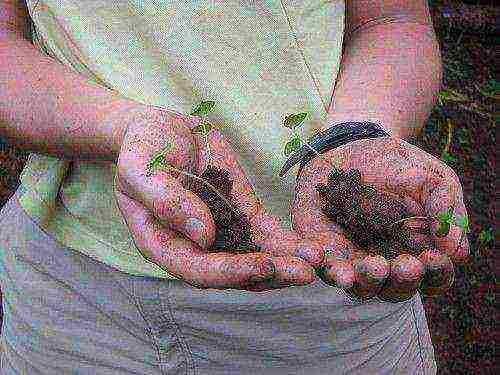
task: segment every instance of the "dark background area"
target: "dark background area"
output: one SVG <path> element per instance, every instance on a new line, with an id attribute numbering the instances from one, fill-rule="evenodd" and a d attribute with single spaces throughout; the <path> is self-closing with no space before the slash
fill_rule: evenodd
<path id="1" fill-rule="evenodd" d="M 454 285 L 444 296 L 423 298 L 425 309 L 435 351 L 439 374 L 500 374 L 500 369 L 495 360 L 498 336 L 495 323 L 499 320 L 496 306 L 497 286 L 494 259 L 496 233 L 495 218 L 495 155 L 495 138 L 498 116 L 497 105 L 500 94 L 498 79 L 498 20 L 499 8 L 494 1 L 429 1 L 435 30 L 439 40 L 444 67 L 444 76 L 438 104 L 427 121 L 424 131 L 413 143 L 431 154 L 441 158 L 455 170 L 461 181 L 471 226 L 469 237 L 471 248 L 470 260 L 466 265 L 457 267 Z M 26 161 L 27 153 L 9 146 L 0 139 L 0 208 L 9 199 L 19 185 L 19 176 Z"/>

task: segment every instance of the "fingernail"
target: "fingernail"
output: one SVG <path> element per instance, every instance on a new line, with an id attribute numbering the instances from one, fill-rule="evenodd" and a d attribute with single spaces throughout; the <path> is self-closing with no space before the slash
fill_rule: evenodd
<path id="1" fill-rule="evenodd" d="M 254 283 L 263 281 L 271 279 L 274 277 L 275 270 L 275 266 L 271 259 L 267 259 L 263 264 L 261 268 L 261 273 L 258 275 L 252 276 L 249 280 L 250 283 Z"/>
<path id="2" fill-rule="evenodd" d="M 184 225 L 184 229 L 186 234 L 190 239 L 198 244 L 203 248 L 206 248 L 207 243 L 207 239 L 205 234 L 206 228 L 202 221 L 196 218 L 188 218 Z"/>
<path id="3" fill-rule="evenodd" d="M 313 266 L 313 268 L 317 268 L 318 267 L 323 263 L 324 259 L 324 254 L 319 248 L 315 250 L 312 246 L 308 246 L 304 245 L 298 249 L 296 253 L 298 257 L 304 260 Z"/>

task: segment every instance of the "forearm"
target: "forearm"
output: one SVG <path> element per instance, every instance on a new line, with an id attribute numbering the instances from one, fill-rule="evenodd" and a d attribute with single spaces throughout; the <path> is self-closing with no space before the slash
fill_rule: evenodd
<path id="1" fill-rule="evenodd" d="M 26 39 L 0 36 L 0 136 L 16 147 L 26 150 L 69 159 L 102 160 L 116 161 L 118 155 L 128 112 L 139 105 L 122 97 L 112 91 L 89 82 L 86 78 L 75 73 L 53 59 L 45 55 Z"/>
<path id="2" fill-rule="evenodd" d="M 346 42 L 341 66 L 334 93 L 333 101 L 324 128 L 346 121 L 370 121 L 378 123 L 393 136 L 408 140 L 420 132 L 436 102 L 442 75 L 442 65 L 438 42 L 432 27 L 408 22 L 396 22 L 375 24 L 355 32 Z"/>

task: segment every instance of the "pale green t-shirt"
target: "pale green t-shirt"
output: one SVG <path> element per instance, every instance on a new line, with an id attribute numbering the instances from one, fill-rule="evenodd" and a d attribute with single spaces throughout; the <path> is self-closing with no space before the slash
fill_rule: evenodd
<path id="1" fill-rule="evenodd" d="M 283 149 L 291 132 L 281 125 L 287 115 L 307 111 L 309 116 L 298 132 L 307 138 L 324 124 L 340 65 L 344 28 L 345 5 L 343 0 L 279 1 L 179 1 L 157 0 L 125 1 L 93 0 L 81 1 L 59 0 L 27 0 L 34 26 L 33 43 L 46 54 L 97 84 L 115 90 L 125 97 L 139 102 L 188 114 L 203 100 L 215 100 L 216 106 L 206 118 L 210 123 L 223 124 L 222 132 L 238 154 L 244 168 L 260 199 L 270 213 L 280 218 L 285 226 L 291 228 L 289 209 L 294 197 L 296 166 L 283 179 L 277 175 L 286 158 Z M 132 275 L 149 276 L 171 279 L 176 278 L 144 258 L 137 248 L 116 203 L 113 193 L 116 164 L 61 160 L 32 152 L 21 175 L 20 202 L 24 209 L 40 227 L 64 246 L 76 250 L 117 269 Z"/>

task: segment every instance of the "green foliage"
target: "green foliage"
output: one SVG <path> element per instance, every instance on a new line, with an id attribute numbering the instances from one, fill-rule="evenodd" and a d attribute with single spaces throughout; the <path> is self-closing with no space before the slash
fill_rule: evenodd
<path id="1" fill-rule="evenodd" d="M 480 280 L 475 274 L 472 274 L 469 279 L 471 286 L 475 288 L 479 286 L 481 281 Z"/>
<path id="2" fill-rule="evenodd" d="M 215 104 L 215 102 L 213 101 L 202 101 L 198 106 L 190 115 L 193 116 L 201 116 L 205 115 L 211 111 Z"/>
<path id="3" fill-rule="evenodd" d="M 199 117 L 203 116 L 207 114 L 212 110 L 215 105 L 215 101 L 202 101 L 198 106 L 190 115 L 195 116 L 199 116 Z M 192 134 L 199 134 L 206 135 L 212 129 L 216 127 L 209 123 L 204 122 L 192 129 Z"/>
<path id="4" fill-rule="evenodd" d="M 494 237 L 492 232 L 492 228 L 488 228 L 488 230 L 484 230 L 484 229 L 479 233 L 479 237 L 478 238 L 480 242 L 481 245 L 486 245 L 490 242 L 494 240 Z"/>
<path id="5" fill-rule="evenodd" d="M 490 79 L 483 88 L 479 88 L 476 84 L 476 87 L 480 93 L 484 96 L 492 99 L 499 100 L 500 98 L 500 83 L 498 82 L 494 79 Z"/>
<path id="6" fill-rule="evenodd" d="M 298 149 L 299 149 L 302 143 L 301 138 L 297 135 L 293 135 L 291 139 L 285 144 L 285 147 L 284 152 L 285 156 L 288 156 L 294 152 Z"/>
<path id="7" fill-rule="evenodd" d="M 450 225 L 453 224 L 453 215 L 454 207 L 449 207 L 448 211 L 443 213 L 437 213 L 436 218 L 439 222 L 439 227 L 436 233 L 436 236 L 440 237 L 444 237 L 448 234 L 450 229 Z"/>
<path id="8" fill-rule="evenodd" d="M 447 89 L 438 93 L 438 101 L 440 106 L 443 106 L 445 102 L 468 102 L 472 100 L 465 95 L 452 89 Z"/>
<path id="9" fill-rule="evenodd" d="M 168 143 L 162 150 L 156 153 L 148 163 L 146 176 L 151 176 L 157 168 L 163 164 L 165 162 L 166 154 L 172 148 L 172 144 Z"/>
<path id="10" fill-rule="evenodd" d="M 467 216 L 464 215 L 459 217 L 455 219 L 455 225 L 459 226 L 462 230 L 464 235 L 471 232 L 470 223 Z"/>
<path id="11" fill-rule="evenodd" d="M 203 122 L 203 123 L 197 126 L 190 131 L 194 134 L 205 134 L 209 132 L 211 130 L 215 128 L 217 128 L 217 126 L 209 123 Z"/>
<path id="12" fill-rule="evenodd" d="M 302 112 L 304 113 L 293 114 L 286 117 L 283 126 L 293 130 L 300 125 L 301 125 L 304 120 L 307 116 L 307 112 Z"/>

